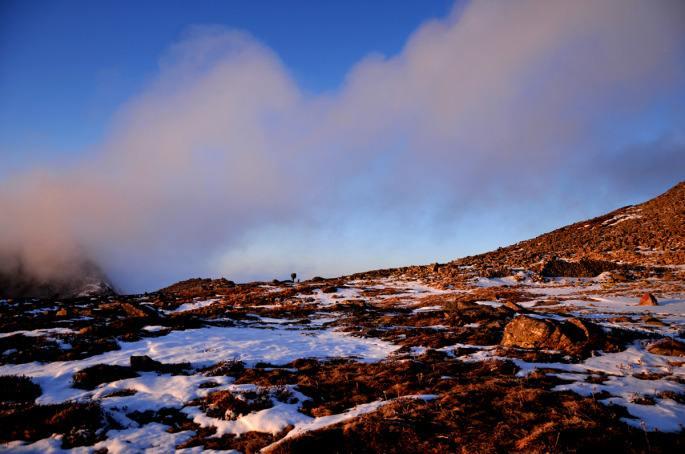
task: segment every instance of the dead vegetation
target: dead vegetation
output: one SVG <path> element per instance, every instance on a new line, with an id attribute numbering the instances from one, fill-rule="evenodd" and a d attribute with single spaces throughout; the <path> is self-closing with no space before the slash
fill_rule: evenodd
<path id="1" fill-rule="evenodd" d="M 0 376 L 0 402 L 4 403 L 9 402 L 33 402 L 36 398 L 42 394 L 41 387 L 33 382 L 30 378 L 23 376 Z"/>
<path id="2" fill-rule="evenodd" d="M 15 440 L 34 441 L 49 437 L 54 434 L 63 435 L 62 442 L 62 448 L 69 448 L 77 446 L 90 446 L 102 438 L 102 430 L 108 424 L 101 408 L 97 403 L 79 403 L 69 402 L 64 404 L 52 405 L 39 405 L 29 404 L 0 407 L 0 442 L 6 442 Z"/>
<path id="3" fill-rule="evenodd" d="M 455 384 L 442 392 L 440 398 L 432 401 L 403 399 L 385 406 L 375 412 L 350 421 L 283 441 L 268 452 L 276 453 L 299 452 L 422 452 L 440 453 L 445 452 L 592 452 L 606 449 L 624 452 L 673 452 L 684 446 L 684 437 L 660 434 L 646 434 L 623 424 L 619 419 L 626 416 L 625 411 L 617 407 L 607 407 L 590 398 L 584 398 L 574 394 L 546 391 L 545 377 L 533 376 L 526 379 L 518 379 L 507 375 L 485 376 L 477 381 L 462 383 L 457 379 Z"/>
<path id="4" fill-rule="evenodd" d="M 104 364 L 99 364 L 85 368 L 73 374 L 73 386 L 76 388 L 91 390 L 101 384 L 139 376 L 136 372 L 129 367 L 123 366 Z"/>

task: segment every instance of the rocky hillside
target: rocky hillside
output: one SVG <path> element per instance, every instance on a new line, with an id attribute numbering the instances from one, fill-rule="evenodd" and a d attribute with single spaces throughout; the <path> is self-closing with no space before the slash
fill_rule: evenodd
<path id="1" fill-rule="evenodd" d="M 644 277 L 652 273 L 661 274 L 669 271 L 675 265 L 685 265 L 685 182 L 681 182 L 663 194 L 642 204 L 624 207 L 592 219 L 578 222 L 528 240 L 482 254 L 460 258 L 448 263 L 405 267 L 359 273 L 352 276 L 361 278 L 370 277 L 405 276 L 427 280 L 442 286 L 458 285 L 465 280 L 478 276 L 493 278 L 510 276 L 522 271 L 536 280 L 551 277 L 594 277 L 610 270 L 619 279 L 633 279 L 640 275 Z"/>
<path id="2" fill-rule="evenodd" d="M 485 254 L 463 258 L 455 262 L 460 265 L 476 265 L 486 263 L 496 263 L 501 266 L 529 268 L 533 265 L 554 257 L 575 260 L 583 258 L 644 265 L 662 265 L 685 264 L 685 182 L 681 182 L 665 193 L 642 204 L 624 207 L 599 217 L 573 224 L 525 241 Z"/>

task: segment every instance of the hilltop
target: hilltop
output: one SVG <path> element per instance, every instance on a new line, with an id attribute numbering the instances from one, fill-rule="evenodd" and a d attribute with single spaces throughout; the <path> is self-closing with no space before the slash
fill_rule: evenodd
<path id="1" fill-rule="evenodd" d="M 530 267 L 553 256 L 575 261 L 584 258 L 638 265 L 668 265 L 685 264 L 685 182 L 680 182 L 665 193 L 641 204 L 624 207 L 592 219 L 578 222 L 528 240 L 484 254 L 464 258 L 454 262 L 459 265 L 470 265 L 486 263 L 516 267 Z"/>

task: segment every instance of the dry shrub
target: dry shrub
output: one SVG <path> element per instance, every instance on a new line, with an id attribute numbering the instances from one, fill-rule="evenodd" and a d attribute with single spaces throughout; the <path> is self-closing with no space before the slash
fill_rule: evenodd
<path id="1" fill-rule="evenodd" d="M 227 420 L 233 420 L 257 411 L 273 407 L 273 403 L 271 398 L 271 394 L 268 388 L 258 388 L 256 391 L 239 392 L 224 390 L 210 393 L 205 397 L 193 402 L 201 407 L 202 411 L 211 417 Z"/>
<path id="2" fill-rule="evenodd" d="M 36 398 L 42 394 L 41 387 L 33 382 L 29 377 L 23 376 L 0 376 L 0 402 L 33 402 Z"/>
<path id="3" fill-rule="evenodd" d="M 73 376 L 73 387 L 91 390 L 103 383 L 108 383 L 124 379 L 138 377 L 138 374 L 129 367 L 125 366 L 102 364 L 98 364 L 76 372 Z"/>
<path id="4" fill-rule="evenodd" d="M 56 405 L 30 405 L 17 406 L 0 410 L 0 442 L 6 442 L 14 440 L 34 441 L 49 437 L 54 434 L 63 434 L 62 448 L 67 448 L 78 446 L 91 445 L 99 439 L 98 433 L 101 428 L 106 427 L 105 417 L 98 403 L 78 403 L 70 402 Z"/>

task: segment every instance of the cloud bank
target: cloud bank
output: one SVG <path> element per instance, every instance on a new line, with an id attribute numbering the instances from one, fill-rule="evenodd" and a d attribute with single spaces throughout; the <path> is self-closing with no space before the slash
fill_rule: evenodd
<path id="1" fill-rule="evenodd" d="M 241 277 L 282 272 L 293 264 L 314 259 L 321 274 L 345 271 L 355 263 L 320 250 L 327 244 L 336 252 L 356 242 L 354 232 L 362 231 L 374 254 L 401 258 L 389 250 L 423 232 L 438 230 L 442 236 L 467 216 L 487 218 L 487 211 L 525 207 L 525 202 L 544 204 L 569 198 L 664 189 L 683 174 L 684 113 L 676 98 L 685 92 L 685 5 L 682 1 L 605 0 L 568 2 L 564 1 L 474 2 L 454 10 L 448 18 L 421 25 L 397 56 L 370 55 L 352 68 L 339 90 L 311 95 L 301 89 L 277 55 L 244 32 L 216 27 L 193 27 L 160 59 L 158 79 L 118 111 L 105 141 L 77 165 L 57 171 L 45 168 L 14 175 L 0 185 L 0 267 L 17 258 L 40 278 L 68 272 L 79 257 L 87 256 L 102 266 L 123 290 L 151 289 L 185 276 L 227 274 Z M 397 242 L 387 243 L 385 229 L 397 229 Z"/>

